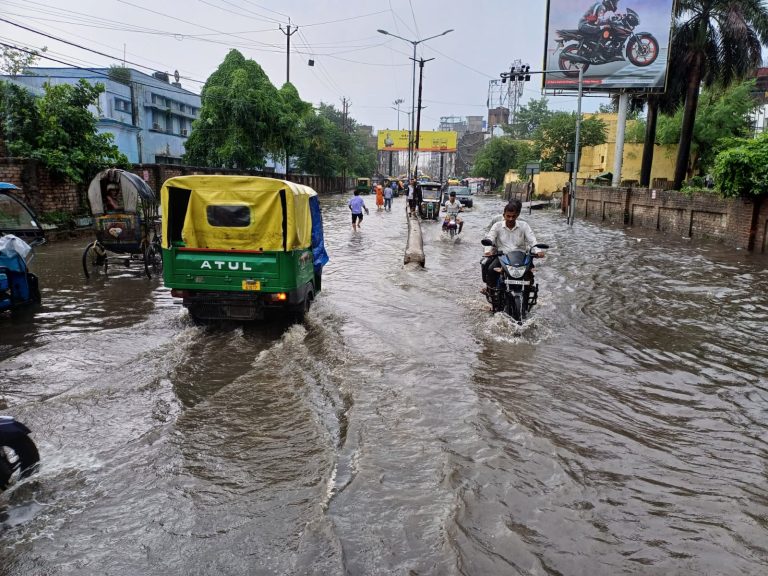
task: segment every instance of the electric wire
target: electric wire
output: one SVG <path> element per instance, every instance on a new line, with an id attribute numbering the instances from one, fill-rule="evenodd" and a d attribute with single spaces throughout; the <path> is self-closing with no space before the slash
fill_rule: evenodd
<path id="1" fill-rule="evenodd" d="M 155 72 L 164 72 L 152 67 L 146 66 L 142 64 L 126 60 L 120 58 L 97 50 L 91 49 L 73 42 L 39 31 L 33 29 L 3 18 L 0 15 L 0 21 L 5 22 L 23 29 L 74 47 L 106 57 L 113 60 L 122 61 L 129 64 Z M 201 84 L 205 84 L 205 81 L 195 80 L 190 78 L 186 78 L 187 80 Z"/>
<path id="2" fill-rule="evenodd" d="M 0 41 L 0 45 L 15 50 L 40 57 L 41 59 L 48 60 L 62 64 L 69 67 L 84 71 L 90 72 L 98 76 L 110 79 L 109 73 L 96 68 L 90 68 L 76 65 L 71 62 L 51 57 L 45 54 L 40 54 L 31 50 L 12 44 Z M 197 96 L 198 95 L 186 89 L 178 89 L 169 85 L 161 88 L 166 92 Z M 158 89 L 158 85 L 132 80 L 132 83 L 143 86 Z"/>

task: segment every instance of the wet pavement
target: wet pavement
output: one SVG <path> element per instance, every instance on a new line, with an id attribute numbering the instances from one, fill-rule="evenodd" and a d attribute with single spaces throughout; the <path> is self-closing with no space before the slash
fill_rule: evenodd
<path id="1" fill-rule="evenodd" d="M 423 223 L 426 268 L 402 266 L 407 226 L 400 197 L 391 213 L 372 212 L 353 233 L 344 197 L 324 197 L 323 204 L 329 262 L 322 291 L 304 324 L 195 326 L 159 280 L 143 277 L 143 269 L 117 269 L 108 279 L 85 282 L 79 260 L 87 240 L 48 244 L 39 249 L 34 268 L 41 278 L 43 306 L 32 314 L 0 318 L 0 409 L 30 425 L 42 457 L 41 473 L 0 495 L 0 576 L 53 575 L 332 574 L 761 575 L 768 564 L 768 490 L 766 484 L 768 425 L 768 259 L 723 247 L 578 221 L 570 229 L 558 212 L 542 210 L 523 216 L 551 249 L 538 265 L 539 305 L 523 327 L 490 312 L 479 291 L 480 237 L 503 203 L 497 198 L 477 197 L 458 243 L 442 238 L 437 223 Z"/>

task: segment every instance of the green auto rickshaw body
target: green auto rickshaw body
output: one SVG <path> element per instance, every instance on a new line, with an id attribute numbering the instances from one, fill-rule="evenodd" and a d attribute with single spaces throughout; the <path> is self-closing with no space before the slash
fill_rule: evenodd
<path id="1" fill-rule="evenodd" d="M 322 219 L 317 194 L 309 187 L 278 179 L 244 176 L 197 176 L 174 177 L 164 183 L 161 193 L 163 212 L 163 274 L 165 283 L 196 320 L 260 320 L 270 311 L 285 313 L 301 318 L 321 289 L 322 266 L 329 261 L 324 249 Z"/>
<path id="2" fill-rule="evenodd" d="M 421 202 L 419 208 L 421 218 L 425 219 L 438 220 L 441 206 L 442 185 L 437 182 L 420 182 L 422 194 Z"/>

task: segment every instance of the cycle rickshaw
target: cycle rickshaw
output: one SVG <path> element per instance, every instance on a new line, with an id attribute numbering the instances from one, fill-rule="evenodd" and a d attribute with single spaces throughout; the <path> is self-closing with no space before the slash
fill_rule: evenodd
<path id="1" fill-rule="evenodd" d="M 160 235 L 161 225 L 158 199 L 146 182 L 133 173 L 119 169 L 107 169 L 99 173 L 91 182 L 88 189 L 88 198 L 94 220 L 96 239 L 86 247 L 82 257 L 82 264 L 86 279 L 95 274 L 106 274 L 110 265 L 116 262 L 127 268 L 134 264 L 142 264 L 148 279 L 162 272 L 162 253 L 160 245 Z"/>

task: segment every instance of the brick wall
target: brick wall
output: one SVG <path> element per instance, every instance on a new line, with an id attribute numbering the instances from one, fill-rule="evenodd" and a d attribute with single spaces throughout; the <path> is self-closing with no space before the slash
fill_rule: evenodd
<path id="1" fill-rule="evenodd" d="M 62 212 L 78 216 L 90 214 L 87 199 L 87 189 L 89 183 L 77 184 L 68 180 L 53 178 L 43 166 L 35 160 L 11 158 L 0 158 L 0 182 L 9 182 L 21 188 L 20 196 L 36 213 Z M 253 171 L 244 171 L 152 164 L 135 166 L 133 171 L 148 182 L 151 188 L 158 193 L 164 181 L 171 177 L 192 174 L 204 174 L 257 175 L 284 178 L 282 174 L 270 174 Z M 319 193 L 330 193 L 347 191 L 354 187 L 354 178 L 346 178 L 346 186 L 341 178 L 324 178 L 308 175 L 289 175 L 288 180 L 310 186 Z"/>
<path id="2" fill-rule="evenodd" d="M 354 178 L 346 178 L 346 186 L 340 177 L 327 178 L 311 175 L 305 175 L 289 174 L 287 178 L 284 174 L 279 174 L 256 171 L 247 171 L 213 168 L 157 164 L 142 164 L 133 166 L 132 171 L 145 180 L 153 190 L 159 193 L 163 183 L 170 178 L 178 176 L 201 174 L 215 174 L 264 176 L 287 180 L 301 184 L 308 185 L 320 194 L 345 192 L 354 187 Z"/>
<path id="3" fill-rule="evenodd" d="M 624 224 L 640 228 L 653 229 L 669 234 L 689 238 L 714 239 L 736 247 L 763 252 L 768 251 L 768 200 L 745 198 L 724 199 L 712 194 L 703 193 L 688 195 L 674 191 L 600 187 L 578 187 L 576 197 L 576 215 L 587 219 L 610 223 Z"/>
<path id="4" fill-rule="evenodd" d="M 21 189 L 21 197 L 27 203 L 39 214 L 49 212 L 63 212 L 75 214 L 81 214 L 85 212 L 85 188 L 67 180 L 54 178 L 36 161 L 32 160 L 9 158 L 0 158 L 0 181 L 13 183 Z"/>

